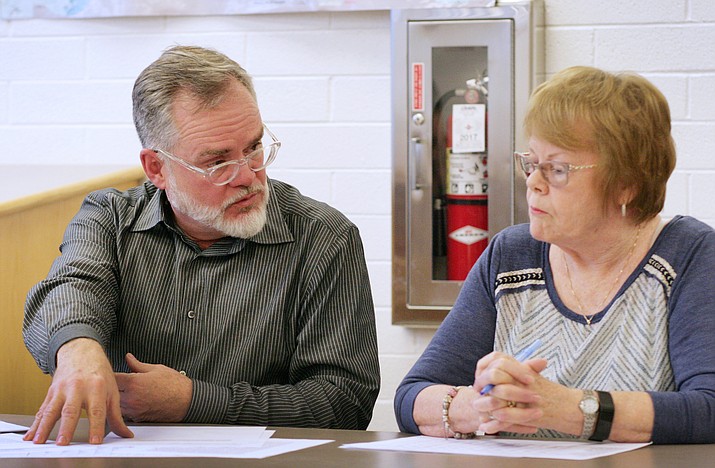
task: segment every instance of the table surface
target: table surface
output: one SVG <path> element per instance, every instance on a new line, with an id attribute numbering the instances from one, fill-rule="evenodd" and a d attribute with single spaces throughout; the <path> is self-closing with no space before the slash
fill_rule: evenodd
<path id="1" fill-rule="evenodd" d="M 347 467 L 351 468 L 372 467 L 417 467 L 421 468 L 444 467 L 452 468 L 459 467 L 522 468 L 527 465 L 531 468 L 553 468 L 568 467 L 591 468 L 643 468 L 704 467 L 715 466 L 715 444 L 701 445 L 675 445 L 653 446 L 612 456 L 583 461 L 486 457 L 479 456 L 341 449 L 341 444 L 376 441 L 408 436 L 395 432 L 352 431 L 340 430 L 289 428 L 270 428 L 277 430 L 273 437 L 280 438 L 327 439 L 335 441 L 320 446 L 262 459 L 164 458 L 160 459 L 141 458 L 81 459 L 0 459 L 1 467 L 70 467 L 74 468 L 127 467 L 135 468 L 152 467 L 225 467 L 238 465 L 248 467 Z M 32 416 L 0 415 L 0 420 L 28 426 L 32 420 Z M 87 420 L 81 420 L 76 434 L 78 440 L 87 440 Z"/>

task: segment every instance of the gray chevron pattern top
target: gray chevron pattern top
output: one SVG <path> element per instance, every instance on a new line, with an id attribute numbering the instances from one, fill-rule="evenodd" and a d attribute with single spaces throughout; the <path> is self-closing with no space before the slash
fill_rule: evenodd
<path id="1" fill-rule="evenodd" d="M 655 416 L 652 438 L 654 443 L 715 443 L 715 294 L 715 230 L 691 217 L 675 216 L 662 230 L 651 249 L 614 297 L 587 325 L 585 319 L 564 305 L 556 292 L 548 259 L 549 245 L 532 239 L 527 225 L 512 226 L 497 234 L 468 276 L 453 308 L 422 355 L 399 386 L 395 398 L 395 411 L 401 430 L 420 433 L 412 417 L 413 402 L 420 391 L 431 384 L 469 385 L 473 382 L 475 366 L 480 358 L 494 350 L 515 354 L 539 337 L 543 343 L 535 356 L 547 358 L 549 363 L 542 375 L 569 387 L 604 390 L 647 391 L 653 400 Z M 540 431 L 539 436 L 563 436 L 550 431 Z"/>
<path id="2" fill-rule="evenodd" d="M 668 315 L 667 302 L 670 289 L 667 278 L 658 269 L 642 270 L 629 279 L 630 286 L 619 294 L 589 326 L 559 313 L 560 299 L 552 303 L 542 270 L 507 272 L 499 275 L 497 283 L 498 311 L 494 349 L 512 355 L 517 354 L 525 342 L 534 337 L 549 337 L 536 354 L 549 360 L 549 366 L 541 373 L 544 377 L 573 388 L 608 390 L 649 390 L 661 392 L 675 390 L 674 378 L 668 355 Z M 549 436 L 572 437 L 551 431 L 541 430 L 530 437 L 544 437 Z M 509 289 L 510 294 L 500 294 Z"/>

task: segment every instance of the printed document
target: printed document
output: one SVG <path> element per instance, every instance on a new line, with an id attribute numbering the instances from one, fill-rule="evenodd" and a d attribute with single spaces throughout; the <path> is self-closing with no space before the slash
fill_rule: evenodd
<path id="1" fill-rule="evenodd" d="M 344 444 L 340 448 L 353 449 L 380 450 L 455 454 L 506 457 L 521 457 L 563 459 L 570 460 L 585 460 L 612 455 L 637 449 L 649 445 L 649 443 L 628 443 L 594 442 L 552 440 L 516 439 L 489 437 L 481 437 L 474 439 L 447 439 L 435 437 L 415 436 L 367 443 Z"/>
<path id="2" fill-rule="evenodd" d="M 234 426 L 129 426 L 136 437 L 128 439 L 119 437 L 112 433 L 108 434 L 102 444 L 94 445 L 84 442 L 74 442 L 67 446 L 56 446 L 51 440 L 44 444 L 35 444 L 22 440 L 22 434 L 6 432 L 0 434 L 0 458 L 87 458 L 91 457 L 114 458 L 168 458 L 191 457 L 232 458 L 264 458 L 329 443 L 333 440 L 291 439 L 271 438 L 274 432 L 262 427 Z M 12 429 L 16 432 L 29 429 L 0 421 L 0 428 Z"/>

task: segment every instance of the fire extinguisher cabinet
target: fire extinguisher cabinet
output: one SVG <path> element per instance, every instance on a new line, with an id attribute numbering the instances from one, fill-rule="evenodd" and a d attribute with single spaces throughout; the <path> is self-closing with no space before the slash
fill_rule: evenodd
<path id="1" fill-rule="evenodd" d="M 391 11 L 392 59 L 393 248 L 392 268 L 393 272 L 392 320 L 395 325 L 434 326 L 441 322 L 453 304 L 466 276 L 495 233 L 510 225 L 528 221 L 524 183 L 514 171 L 514 151 L 527 149 L 521 123 L 530 92 L 543 77 L 542 1 L 485 2 L 492 6 L 395 10 Z"/>

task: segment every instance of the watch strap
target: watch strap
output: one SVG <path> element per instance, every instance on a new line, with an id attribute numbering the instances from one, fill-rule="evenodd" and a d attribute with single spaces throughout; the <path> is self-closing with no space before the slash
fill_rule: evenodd
<path id="1" fill-rule="evenodd" d="M 598 416 L 599 402 L 597 393 L 592 390 L 583 390 L 583 396 L 579 406 L 583 414 L 584 419 L 582 428 L 581 439 L 588 439 L 593 435 Z M 595 405 L 594 409 L 589 408 L 590 405 Z"/>
<path id="2" fill-rule="evenodd" d="M 613 420 L 615 412 L 615 408 L 611 394 L 609 392 L 597 391 L 599 402 L 599 416 L 593 434 L 588 440 L 599 441 L 607 440 L 610 435 Z"/>

